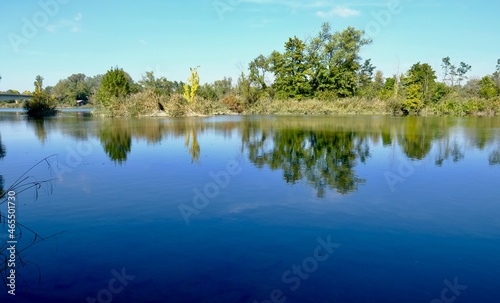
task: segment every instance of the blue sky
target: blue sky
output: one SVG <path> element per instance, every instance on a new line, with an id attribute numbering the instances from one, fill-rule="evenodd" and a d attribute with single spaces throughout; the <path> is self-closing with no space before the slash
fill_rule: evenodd
<path id="1" fill-rule="evenodd" d="M 41 0 L 37 1 L 5 1 L 1 2 L 0 45 L 0 89 L 32 90 L 35 76 L 39 74 L 45 78 L 44 85 L 52 85 L 74 73 L 83 73 L 89 76 L 105 73 L 110 67 L 118 66 L 125 69 L 137 82 L 146 71 L 153 70 L 157 76 L 166 77 L 170 80 L 187 80 L 189 68 L 199 66 L 201 82 L 210 82 L 227 76 L 236 79 L 242 70 L 246 71 L 249 62 L 260 54 L 268 55 L 274 50 L 282 51 L 285 41 L 294 35 L 303 39 L 318 33 L 323 22 L 330 22 L 334 31 L 340 31 L 350 26 L 365 30 L 374 42 L 362 50 L 363 59 L 371 58 L 374 65 L 388 76 L 398 72 L 404 72 L 413 64 L 420 61 L 431 64 L 440 76 L 441 58 L 449 56 L 457 66 L 461 60 L 473 66 L 469 77 L 479 77 L 494 72 L 496 61 L 500 57 L 499 18 L 500 2 L 489 0 L 468 1 L 420 0 L 310 0 L 191 0 L 179 1 L 161 0 L 149 1 Z"/>

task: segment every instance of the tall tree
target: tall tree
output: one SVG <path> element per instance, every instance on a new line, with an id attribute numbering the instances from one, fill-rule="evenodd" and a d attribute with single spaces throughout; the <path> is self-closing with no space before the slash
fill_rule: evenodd
<path id="1" fill-rule="evenodd" d="M 108 106 L 112 104 L 113 100 L 123 98 L 130 94 L 131 90 L 131 79 L 129 75 L 121 69 L 117 67 L 110 69 L 104 76 L 102 80 L 96 95 L 98 101 L 100 101 L 104 106 Z"/>
<path id="2" fill-rule="evenodd" d="M 500 91 L 500 59 L 497 60 L 496 70 L 493 74 L 492 76 L 493 80 Z"/>
<path id="3" fill-rule="evenodd" d="M 184 85 L 184 98 L 190 102 L 193 103 L 197 94 L 197 93 L 199 86 L 200 80 L 198 72 L 198 67 L 194 68 L 190 68 L 190 76 L 188 79 L 188 83 Z"/>
<path id="4" fill-rule="evenodd" d="M 450 57 L 446 57 L 442 59 L 442 60 L 443 76 L 443 82 L 449 81 L 448 82 L 452 88 L 455 84 L 455 78 L 457 75 L 456 67 L 452 64 L 451 65 Z"/>
<path id="5" fill-rule="evenodd" d="M 306 45 L 303 41 L 296 37 L 289 39 L 285 44 L 285 51 L 282 55 L 275 51 L 271 56 L 270 65 L 271 70 L 274 74 L 275 78 L 274 87 L 278 95 L 282 98 L 300 98 L 310 96 L 312 91 L 309 81 L 310 77 L 310 72 L 309 65 L 306 59 L 305 50 Z"/>
<path id="6" fill-rule="evenodd" d="M 405 79 L 405 85 L 408 87 L 415 84 L 420 85 L 421 92 L 424 103 L 432 101 L 434 93 L 435 87 L 435 81 L 436 77 L 435 72 L 430 65 L 426 63 L 419 63 L 414 64 L 407 73 L 407 77 Z M 412 91 L 416 90 L 416 86 L 412 86 Z"/>
<path id="7" fill-rule="evenodd" d="M 373 40 L 364 38 L 364 31 L 358 30 L 352 27 L 349 27 L 341 32 L 335 33 L 332 37 L 326 48 L 326 54 L 329 59 L 329 68 L 334 79 L 335 87 L 340 97 L 345 97 L 352 96 L 356 93 L 357 87 L 357 81 L 356 76 L 361 67 L 360 61 L 361 59 L 359 53 L 362 46 L 370 44 Z"/>
<path id="8" fill-rule="evenodd" d="M 56 98 L 61 102 L 68 104 L 73 104 L 77 100 L 82 100 L 87 101 L 91 93 L 90 90 L 89 84 L 85 75 L 85 74 L 80 73 L 78 74 L 74 74 L 65 79 L 58 82 L 54 88 L 53 92 Z"/>
<path id="9" fill-rule="evenodd" d="M 460 66 L 457 70 L 458 80 L 458 85 L 460 86 L 462 81 L 469 78 L 465 75 L 471 70 L 471 65 L 469 65 L 461 61 Z"/>
<path id="10" fill-rule="evenodd" d="M 149 90 L 153 92 L 157 95 L 170 95 L 172 90 L 171 85 L 171 83 L 164 77 L 156 78 L 153 71 L 148 71 L 144 76 L 143 74 L 142 80 L 138 82 L 144 89 Z"/>
<path id="11" fill-rule="evenodd" d="M 268 86 L 266 82 L 266 74 L 270 72 L 269 59 L 262 55 L 260 55 L 252 61 L 249 65 L 249 80 L 260 89 L 265 90 Z"/>
<path id="12" fill-rule="evenodd" d="M 43 82 L 44 78 L 42 76 L 38 75 L 37 75 L 35 79 L 34 85 L 35 87 L 35 92 L 42 92 L 43 88 Z"/>

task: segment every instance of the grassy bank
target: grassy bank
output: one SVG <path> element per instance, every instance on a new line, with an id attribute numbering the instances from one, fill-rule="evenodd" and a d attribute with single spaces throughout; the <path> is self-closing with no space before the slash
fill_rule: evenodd
<path id="1" fill-rule="evenodd" d="M 357 97 L 332 100 L 327 101 L 315 99 L 298 100 L 294 99 L 283 100 L 266 98 L 262 98 L 253 103 L 249 103 L 237 96 L 230 95 L 218 100 L 208 100 L 197 96 L 193 102 L 189 102 L 181 95 L 175 94 L 171 96 L 159 95 L 145 91 L 120 99 L 113 99 L 110 105 L 104 106 L 96 102 L 94 114 L 102 116 L 127 117 L 156 116 L 166 116 L 173 117 L 242 114 L 247 115 L 404 115 L 439 116 L 443 115 L 458 116 L 495 116 L 500 114 L 500 98 L 485 99 L 481 98 L 445 98 L 436 103 L 425 105 L 416 112 L 405 112 L 403 104 L 404 100 L 395 98 L 385 100 L 361 98 Z"/>

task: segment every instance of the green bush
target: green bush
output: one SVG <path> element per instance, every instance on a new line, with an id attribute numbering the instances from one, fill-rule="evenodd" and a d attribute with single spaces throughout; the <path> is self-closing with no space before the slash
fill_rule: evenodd
<path id="1" fill-rule="evenodd" d="M 56 99 L 46 93 L 40 91 L 34 93 L 33 98 L 24 102 L 24 107 L 29 117 L 44 117 L 54 115 L 57 113 L 56 106 Z"/>

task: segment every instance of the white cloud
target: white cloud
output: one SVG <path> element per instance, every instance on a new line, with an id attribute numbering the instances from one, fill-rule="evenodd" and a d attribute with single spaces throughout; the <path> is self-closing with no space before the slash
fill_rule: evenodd
<path id="1" fill-rule="evenodd" d="M 82 13 L 78 13 L 74 18 L 75 21 L 80 21 L 83 17 Z"/>
<path id="2" fill-rule="evenodd" d="M 322 18 L 338 17 L 345 18 L 358 16 L 360 15 L 360 11 L 352 9 L 347 7 L 341 6 L 337 6 L 337 7 L 330 9 L 332 10 L 322 11 L 318 11 L 317 10 L 316 15 Z"/>
<path id="3" fill-rule="evenodd" d="M 81 22 L 79 21 L 82 21 L 83 17 L 82 13 L 78 13 L 71 19 L 62 19 L 56 22 L 57 23 L 50 24 L 45 27 L 46 30 L 50 32 L 54 32 L 58 30 L 59 29 L 67 29 L 71 31 L 72 32 L 79 32 L 81 28 Z"/>

